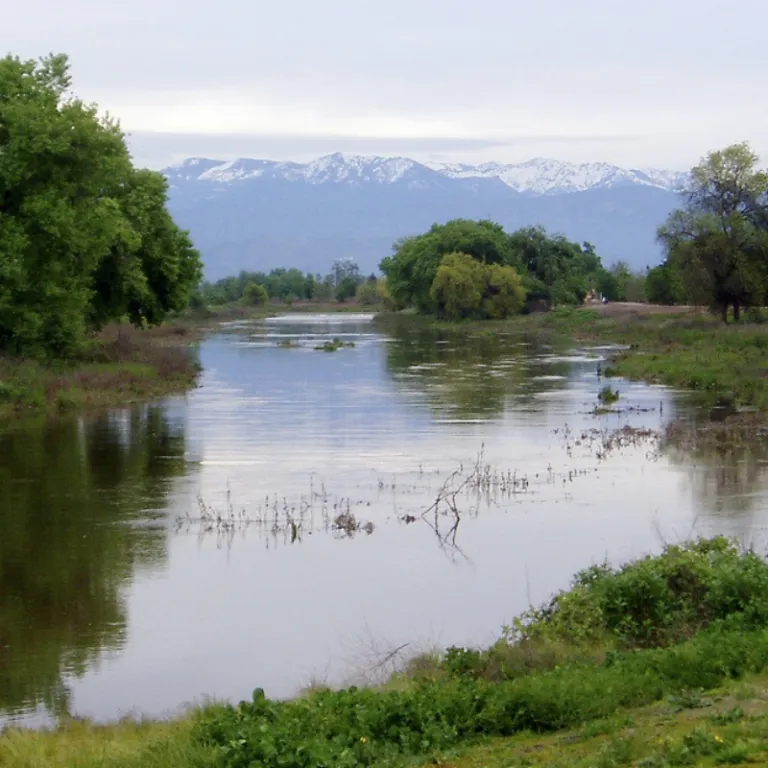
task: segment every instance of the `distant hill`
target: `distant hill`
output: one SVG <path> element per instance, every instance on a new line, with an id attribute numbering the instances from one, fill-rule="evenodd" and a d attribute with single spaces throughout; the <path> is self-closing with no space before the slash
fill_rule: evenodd
<path id="1" fill-rule="evenodd" d="M 375 270 L 381 258 L 391 253 L 392 243 L 401 236 L 420 233 L 433 224 L 456 217 L 491 218 L 511 230 L 538 223 L 573 240 L 593 242 L 606 265 L 622 258 L 637 269 L 660 262 L 660 254 L 654 232 L 678 202 L 676 192 L 685 181 L 684 174 L 654 169 L 628 170 L 602 163 L 577 164 L 541 159 L 510 165 L 488 163 L 478 166 L 451 164 L 427 166 L 406 158 L 363 157 L 333 154 L 305 164 L 245 159 L 227 162 L 196 157 L 164 170 L 170 186 L 170 207 L 179 224 L 190 231 L 205 260 L 207 278 L 214 279 L 242 270 L 266 270 L 279 266 L 296 266 L 307 271 L 326 272 L 335 258 L 354 257 L 364 272 Z"/>

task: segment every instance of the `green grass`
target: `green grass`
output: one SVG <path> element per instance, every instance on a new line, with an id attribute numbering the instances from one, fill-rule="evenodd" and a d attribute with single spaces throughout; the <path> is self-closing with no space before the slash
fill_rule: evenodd
<path id="1" fill-rule="evenodd" d="M 440 756 L 428 764 L 456 768 L 511 768 L 519 766 L 549 766 L 553 768 L 611 768 L 624 765 L 647 767 L 738 765 L 768 766 L 768 680 L 763 676 L 751 676 L 743 681 L 731 682 L 710 692 L 711 698 L 702 706 L 681 710 L 667 699 L 647 707 L 626 710 L 615 716 L 552 735 L 525 733 L 506 739 L 492 739 Z"/>
<path id="2" fill-rule="evenodd" d="M 192 333 L 183 324 L 146 332 L 123 326 L 108 327 L 84 349 L 77 358 L 68 360 L 41 361 L 12 358 L 0 358 L 0 421 L 46 413 L 62 413 L 74 410 L 119 405 L 139 400 L 146 400 L 185 390 L 194 385 L 200 369 L 191 355 L 178 343 Z"/>
<path id="3" fill-rule="evenodd" d="M 660 556 L 644 558 L 619 568 L 602 565 L 578 573 L 571 588 L 515 620 L 491 649 L 453 648 L 418 665 L 417 660 L 385 689 L 316 690 L 292 701 L 271 701 L 258 689 L 250 700 L 236 705 L 211 705 L 170 723 L 124 723 L 101 727 L 72 721 L 51 732 L 9 731 L 0 736 L 0 765 L 69 768 L 153 766 L 240 768 L 391 766 L 434 764 L 462 766 L 540 765 L 585 766 L 642 765 L 648 766 L 758 764 L 768 758 L 765 679 L 768 663 L 768 562 L 720 538 L 667 548 Z"/>
<path id="4" fill-rule="evenodd" d="M 128 720 L 113 725 L 101 726 L 81 721 L 73 721 L 51 730 L 39 731 L 10 729 L 0 735 L 0 768 L 201 768 L 214 765 L 215 750 L 203 746 L 193 740 L 192 733 L 196 716 L 189 715 L 174 722 L 135 722 Z"/>
<path id="5" fill-rule="evenodd" d="M 540 341 L 561 344 L 571 342 L 621 345 L 628 348 L 615 355 L 604 372 L 607 376 L 617 376 L 663 384 L 700 393 L 703 403 L 710 406 L 720 400 L 739 406 L 750 406 L 768 414 L 768 323 L 747 321 L 725 325 L 717 318 L 702 311 L 671 314 L 612 314 L 602 310 L 561 308 L 548 313 L 535 313 L 500 321 L 446 323 L 399 313 L 382 314 L 376 321 L 379 327 L 396 331 L 399 325 L 416 323 L 437 330 L 469 333 L 518 333 Z"/>
<path id="6" fill-rule="evenodd" d="M 721 399 L 739 405 L 751 406 L 768 413 L 768 325 L 760 323 L 723 324 L 715 318 L 704 314 L 691 315 L 607 317 L 593 311 L 580 310 L 571 313 L 553 314 L 552 327 L 559 334 L 565 334 L 582 341 L 610 342 L 626 345 L 630 348 L 616 355 L 605 373 L 632 379 L 661 383 L 702 393 L 710 404 Z"/>

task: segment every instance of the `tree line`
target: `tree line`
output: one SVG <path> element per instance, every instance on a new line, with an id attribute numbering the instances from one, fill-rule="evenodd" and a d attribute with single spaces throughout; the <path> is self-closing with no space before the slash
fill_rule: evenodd
<path id="1" fill-rule="evenodd" d="M 184 309 L 201 277 L 201 260 L 187 233 L 178 228 L 167 211 L 167 186 L 163 175 L 134 167 L 118 122 L 98 115 L 97 108 L 72 96 L 68 61 L 65 55 L 52 55 L 39 61 L 8 56 L 0 60 L 0 353 L 58 357 L 70 355 L 84 343 L 90 333 L 110 321 L 126 319 L 138 325 L 160 323 L 168 312 Z"/>
<path id="2" fill-rule="evenodd" d="M 326 276 L 283 267 L 267 272 L 247 272 L 215 282 L 202 282 L 202 261 L 187 232 L 177 227 L 167 209 L 168 189 L 162 174 L 134 167 L 119 124 L 72 95 L 68 58 L 53 54 L 37 61 L 8 56 L 0 60 L 0 353 L 56 357 L 72 355 L 97 330 L 110 321 L 129 321 L 140 326 L 160 323 L 168 314 L 188 307 L 236 302 L 357 300 L 362 304 L 414 309 L 446 318 L 502 318 L 540 305 L 579 305 L 593 292 L 612 301 L 647 299 L 656 303 L 706 305 L 738 320 L 744 309 L 768 303 L 768 172 L 757 167 L 758 157 L 745 142 L 710 153 L 693 169 L 680 206 L 657 231 L 665 256 L 663 263 L 639 276 L 621 262 L 607 270 L 592 244 L 574 242 L 535 226 L 508 233 L 494 221 L 458 219 L 434 225 L 424 234 L 401 238 L 379 265 L 384 277 L 362 275 L 354 259 L 339 259 Z"/>
<path id="3" fill-rule="evenodd" d="M 241 271 L 238 275 L 226 277 L 215 282 L 207 281 L 202 283 L 193 297 L 193 303 L 198 306 L 219 306 L 236 303 L 254 306 L 264 305 L 270 300 L 291 303 L 299 301 L 344 302 L 353 299 L 364 305 L 380 304 L 384 298 L 382 281 L 374 274 L 363 276 L 356 261 L 350 257 L 334 261 L 330 272 L 323 276 L 319 273 L 305 272 L 296 268 L 276 268 L 268 272 L 258 271 Z"/>
<path id="4" fill-rule="evenodd" d="M 637 291 L 638 278 L 621 262 L 606 270 L 592 243 L 575 243 L 560 235 L 551 235 L 542 227 L 528 227 L 509 234 L 498 224 L 489 220 L 455 219 L 444 224 L 435 224 L 423 235 L 403 238 L 395 244 L 392 255 L 382 260 L 380 267 L 386 278 L 387 290 L 397 308 L 414 307 L 417 311 L 449 319 L 472 318 L 500 319 L 540 304 L 544 306 L 579 305 L 593 292 L 613 301 L 627 299 L 629 294 Z"/>
<path id="5" fill-rule="evenodd" d="M 757 168 L 758 157 L 745 142 L 710 153 L 692 169 L 687 187 L 682 192 L 682 204 L 658 230 L 657 237 L 665 252 L 663 264 L 638 275 L 621 262 L 606 270 L 591 243 L 578 244 L 559 235 L 551 236 L 541 227 L 526 227 L 510 234 L 495 222 L 458 219 L 434 226 L 425 234 L 400 239 L 379 266 L 386 277 L 387 290 L 396 306 L 446 318 L 500 318 L 523 311 L 538 302 L 547 306 L 578 305 L 592 292 L 611 300 L 644 300 L 664 304 L 689 304 L 712 307 L 727 321 L 730 312 L 739 321 L 743 309 L 768 303 L 768 172 Z"/>

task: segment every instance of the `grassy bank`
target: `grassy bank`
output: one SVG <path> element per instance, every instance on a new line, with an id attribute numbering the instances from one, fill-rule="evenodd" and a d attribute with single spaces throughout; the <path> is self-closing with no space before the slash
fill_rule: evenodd
<path id="1" fill-rule="evenodd" d="M 109 326 L 89 343 L 75 359 L 46 362 L 13 358 L 0 358 L 0 421 L 41 413 L 58 413 L 87 408 L 118 405 L 184 391 L 194 385 L 200 369 L 187 348 L 193 337 L 193 329 L 187 323 L 173 323 L 148 331 L 141 331 L 129 326 Z"/>
<path id="2" fill-rule="evenodd" d="M 124 767 L 161 765 L 233 768 L 255 766 L 462 765 L 630 765 L 685 765 L 734 764 L 765 759 L 768 733 L 765 674 L 768 669 L 768 565 L 760 556 L 741 552 L 722 538 L 666 549 L 664 553 L 615 569 L 602 564 L 578 573 L 571 588 L 513 621 L 493 647 L 483 650 L 451 647 L 442 656 L 414 659 L 383 689 L 318 690 L 290 702 L 270 701 L 257 689 L 251 700 L 236 706 L 212 705 L 172 723 L 143 724 L 127 723 L 103 727 L 73 722 L 51 732 L 9 731 L 0 737 L 0 766 Z"/>
<path id="3" fill-rule="evenodd" d="M 578 340 L 612 342 L 629 345 L 629 349 L 614 358 L 605 373 L 628 378 L 660 383 L 700 392 L 711 402 L 721 400 L 738 405 L 749 406 L 768 413 L 768 324 L 758 323 L 722 324 L 718 319 L 703 313 L 666 315 L 662 314 L 639 314 L 613 315 L 587 310 L 579 310 L 569 313 L 553 313 L 553 326 L 560 333 L 570 333 Z"/>
<path id="4" fill-rule="evenodd" d="M 625 345 L 627 349 L 615 355 L 604 371 L 606 375 L 666 384 L 700 393 L 705 404 L 711 405 L 720 400 L 738 406 L 749 406 L 768 414 L 768 323 L 752 322 L 725 325 L 717 318 L 701 310 L 640 305 L 608 305 L 600 309 L 563 309 L 547 313 L 535 313 L 501 321 L 445 323 L 404 314 L 381 315 L 376 321 L 380 328 L 397 332 L 399 326 L 416 324 L 440 333 L 476 334 L 519 333 L 537 340 L 559 345 L 575 342 Z"/>

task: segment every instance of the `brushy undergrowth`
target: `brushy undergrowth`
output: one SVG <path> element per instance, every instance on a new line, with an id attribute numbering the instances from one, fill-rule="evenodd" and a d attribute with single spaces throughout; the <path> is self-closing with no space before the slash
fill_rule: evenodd
<path id="1" fill-rule="evenodd" d="M 714 688 L 728 679 L 768 669 L 768 565 L 754 553 L 742 552 L 727 539 L 719 538 L 666 548 L 660 556 L 648 557 L 617 569 L 602 564 L 578 573 L 571 588 L 540 608 L 530 610 L 507 628 L 501 641 L 486 651 L 452 648 L 425 673 L 414 675 L 408 684 L 381 691 L 353 688 L 342 691 L 321 691 L 293 702 L 271 702 L 257 689 L 251 702 L 205 710 L 194 733 L 202 746 L 218 749 L 218 764 L 227 768 L 254 766 L 338 766 L 399 764 L 409 756 L 437 754 L 461 743 L 488 736 L 508 736 L 526 730 L 539 732 L 565 728 L 612 715 L 622 708 L 646 705 L 669 695 Z"/>
<path id="2" fill-rule="evenodd" d="M 414 685 L 404 690 L 380 692 L 353 688 L 342 691 L 321 691 L 307 698 L 289 702 L 268 701 L 258 689 L 251 700 L 235 706 L 213 707 L 202 714 L 193 734 L 202 747 L 218 749 L 217 765 L 232 768 L 293 766 L 310 768 L 401 764 L 406 757 L 439 753 L 463 742 L 491 736 L 508 736 L 524 731 L 544 732 L 570 727 L 614 714 L 619 708 L 647 705 L 679 691 L 714 688 L 729 679 L 768 668 L 768 631 L 751 631 L 726 625 L 704 631 L 697 638 L 673 647 L 613 654 L 602 664 L 572 664 L 498 683 L 470 677 Z"/>
<path id="3" fill-rule="evenodd" d="M 572 586 L 541 607 L 530 609 L 505 629 L 502 639 L 489 649 L 450 648 L 445 654 L 414 660 L 402 674 L 382 689 L 317 690 L 293 701 L 271 701 L 257 688 L 251 700 L 237 705 L 210 705 L 173 724 L 107 726 L 103 729 L 73 723 L 49 734 L 0 733 L 0 765 L 11 757 L 14 765 L 111 766 L 163 765 L 229 768 L 397 766 L 485 749 L 492 739 L 515 739 L 582 726 L 594 737 L 608 732 L 605 724 L 626 716 L 629 709 L 663 702 L 677 712 L 710 706 L 715 699 L 705 693 L 732 681 L 768 671 L 768 564 L 755 553 L 742 551 L 723 537 L 666 547 L 660 555 L 646 557 L 615 569 L 603 563 L 576 574 Z M 720 763 L 735 762 L 751 752 L 739 741 L 696 732 L 658 744 L 659 766 L 693 764 L 701 755 Z M 639 749 L 624 749 L 616 738 L 589 756 L 587 765 L 625 765 Z M 717 726 L 721 730 L 738 719 L 734 708 L 718 715 Z M 84 740 L 78 754 L 76 738 Z"/>
<path id="4" fill-rule="evenodd" d="M 175 324 L 166 328 L 142 331 L 129 326 L 110 326 L 88 343 L 74 359 L 43 361 L 0 357 L 0 418 L 50 411 L 64 412 L 85 407 L 116 405 L 134 400 L 151 398 L 182 390 L 193 385 L 199 373 L 199 366 L 187 350 L 177 343 L 190 334 L 186 326 Z"/>

